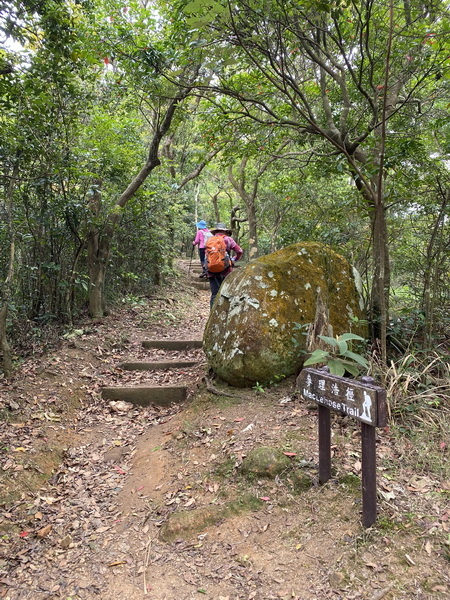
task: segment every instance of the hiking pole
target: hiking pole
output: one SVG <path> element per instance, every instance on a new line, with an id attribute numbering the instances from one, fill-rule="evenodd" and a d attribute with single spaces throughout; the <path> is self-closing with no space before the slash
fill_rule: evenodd
<path id="1" fill-rule="evenodd" d="M 194 245 L 192 245 L 192 248 L 191 253 L 189 266 L 188 271 L 188 273 L 190 273 L 192 262 L 194 250 Z"/>

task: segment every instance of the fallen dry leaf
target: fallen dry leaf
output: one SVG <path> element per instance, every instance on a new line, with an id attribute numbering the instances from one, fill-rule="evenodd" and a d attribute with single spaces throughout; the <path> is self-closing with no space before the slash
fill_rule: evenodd
<path id="1" fill-rule="evenodd" d="M 42 538 L 46 536 L 51 532 L 52 528 L 52 524 L 49 524 L 37 531 L 37 536 Z"/>

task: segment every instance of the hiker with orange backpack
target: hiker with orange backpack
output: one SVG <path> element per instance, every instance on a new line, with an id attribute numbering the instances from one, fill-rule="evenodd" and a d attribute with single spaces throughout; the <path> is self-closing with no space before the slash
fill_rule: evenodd
<path id="1" fill-rule="evenodd" d="M 211 293 L 210 306 L 212 306 L 221 284 L 225 277 L 231 272 L 235 261 L 241 258 L 243 251 L 231 236 L 231 231 L 222 223 L 218 223 L 215 228 L 211 230 L 212 236 L 207 239 L 205 246 L 205 262 L 207 271 L 207 275 L 210 285 Z M 231 251 L 235 252 L 235 256 L 231 257 Z"/>

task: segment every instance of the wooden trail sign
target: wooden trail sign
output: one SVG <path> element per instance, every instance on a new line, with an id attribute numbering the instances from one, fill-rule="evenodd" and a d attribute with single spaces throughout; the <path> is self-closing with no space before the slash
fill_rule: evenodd
<path id="1" fill-rule="evenodd" d="M 386 392 L 384 388 L 376 386 L 372 378 L 366 377 L 357 380 L 331 375 L 328 371 L 310 368 L 304 368 L 300 373 L 297 379 L 297 388 L 305 400 L 317 402 L 319 411 L 319 483 L 325 483 L 331 476 L 331 450 L 330 409 L 355 418 L 361 422 L 362 456 L 363 525 L 369 527 L 376 521 L 376 461 L 375 428 L 387 425 L 386 406 Z"/>

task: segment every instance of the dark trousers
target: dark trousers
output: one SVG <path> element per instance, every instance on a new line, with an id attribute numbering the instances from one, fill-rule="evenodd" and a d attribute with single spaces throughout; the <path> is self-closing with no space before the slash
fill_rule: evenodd
<path id="1" fill-rule="evenodd" d="M 204 274 L 206 274 L 206 261 L 205 256 L 206 252 L 206 248 L 200 248 L 198 249 L 199 253 L 199 256 L 203 271 Z"/>
<path id="2" fill-rule="evenodd" d="M 199 251 L 199 255 L 200 261 L 202 265 L 203 266 L 205 262 L 205 255 L 206 249 L 204 248 L 199 248 L 198 251 Z"/>
<path id="3" fill-rule="evenodd" d="M 210 307 L 212 307 L 215 298 L 219 290 L 220 286 L 226 275 L 220 274 L 221 273 L 218 274 L 211 277 L 209 277 L 209 280 L 211 292 Z"/>

